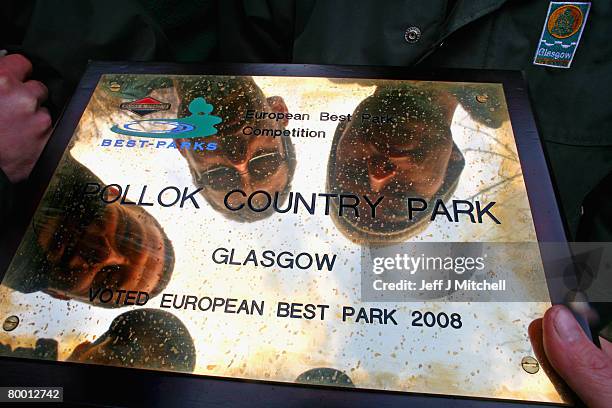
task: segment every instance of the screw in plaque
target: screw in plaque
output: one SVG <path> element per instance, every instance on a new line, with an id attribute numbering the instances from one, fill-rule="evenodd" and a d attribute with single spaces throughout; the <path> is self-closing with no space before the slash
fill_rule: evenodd
<path id="1" fill-rule="evenodd" d="M 483 94 L 481 95 L 477 95 L 476 98 L 477 102 L 481 103 L 485 103 L 487 102 L 489 97 L 488 96 L 487 94 Z"/>
<path id="2" fill-rule="evenodd" d="M 538 361 L 534 358 L 530 356 L 524 356 L 521 361 L 521 365 L 524 370 L 525 371 L 530 374 L 534 374 L 538 372 L 539 370 L 539 365 Z"/>
<path id="3" fill-rule="evenodd" d="M 109 86 L 109 88 L 112 92 L 116 92 L 120 91 L 121 87 L 121 85 L 119 83 L 115 82 L 111 82 Z"/>
<path id="4" fill-rule="evenodd" d="M 8 317 L 7 317 L 3 323 L 3 330 L 9 332 L 15 329 L 19 324 L 19 319 L 17 316 L 13 315 Z"/>

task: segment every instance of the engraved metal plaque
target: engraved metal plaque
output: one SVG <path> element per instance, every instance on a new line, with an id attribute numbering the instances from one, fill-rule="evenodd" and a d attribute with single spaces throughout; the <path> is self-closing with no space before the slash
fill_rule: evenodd
<path id="1" fill-rule="evenodd" d="M 381 390 L 562 403 L 563 398 L 538 364 L 526 333 L 529 322 L 541 316 L 551 302 L 512 123 L 502 83 L 274 76 L 102 74 L 0 287 L 0 320 L 15 316 L 0 333 L 1 355 L 194 373 L 200 375 Z M 379 276 L 397 276 L 378 298 Z M 504 292 L 479 301 L 477 293 Z M 474 300 L 459 296 L 470 289 Z"/>

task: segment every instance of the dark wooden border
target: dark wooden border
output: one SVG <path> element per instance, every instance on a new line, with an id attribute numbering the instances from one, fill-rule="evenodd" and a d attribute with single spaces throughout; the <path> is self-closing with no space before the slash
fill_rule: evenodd
<path id="1" fill-rule="evenodd" d="M 4 233 L 4 243 L 0 250 L 0 271 L 5 271 L 67 145 L 102 74 L 185 74 L 294 76 L 340 78 L 395 79 L 503 83 L 504 90 L 525 180 L 538 240 L 542 242 L 555 242 L 566 248 L 566 235 L 527 94 L 526 85 L 520 72 L 483 70 L 435 70 L 421 71 L 398 67 L 373 67 L 273 64 L 199 64 L 91 62 L 42 155 L 27 184 L 18 187 L 20 207 Z M 495 407 L 552 405 L 493 399 L 475 399 L 460 397 L 313 386 L 235 379 L 69 363 L 7 358 L 0 358 L 0 377 L 2 385 L 29 386 L 65 386 L 64 399 L 70 404 L 115 406 L 130 405 L 158 407 L 179 406 L 285 407 L 289 406 L 380 407 L 400 406 L 421 407 Z M 553 303 L 563 303 L 564 287 L 549 287 Z M 542 253 L 546 271 L 547 255 Z M 568 247 L 566 256 L 571 257 Z"/>

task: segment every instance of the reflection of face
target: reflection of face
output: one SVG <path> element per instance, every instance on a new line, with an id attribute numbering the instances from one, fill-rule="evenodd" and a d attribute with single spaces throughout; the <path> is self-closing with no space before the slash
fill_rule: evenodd
<path id="1" fill-rule="evenodd" d="M 413 103 L 407 98 L 385 98 L 376 94 L 361 103 L 354 113 L 354 118 L 343 130 L 338 141 L 335 154 L 336 160 L 334 182 L 338 190 L 371 197 L 384 196 L 384 200 L 378 208 L 375 221 L 369 217 L 370 212 L 364 206 L 359 219 L 350 221 L 375 229 L 393 229 L 394 224 L 405 225 L 408 219 L 406 197 L 418 197 L 429 201 L 438 191 L 444 182 L 453 146 L 450 124 L 455 105 L 445 99 L 438 101 L 434 100 L 427 111 Z M 364 111 L 373 115 L 395 114 L 397 119 L 397 124 L 360 124 L 359 119 Z"/>
<path id="2" fill-rule="evenodd" d="M 93 343 L 86 341 L 77 346 L 67 360 L 69 361 L 107 365 L 192 372 L 195 367 L 196 355 L 193 339 L 184 325 L 177 317 L 170 313 L 156 309 L 147 309 L 139 308 L 124 313 L 114 318 L 107 330 L 101 335 Z"/>
<path id="3" fill-rule="evenodd" d="M 101 215 L 85 226 L 71 225 L 70 221 L 56 217 L 47 217 L 38 227 L 37 239 L 41 247 L 46 251 L 48 260 L 52 266 L 46 291 L 53 295 L 64 298 L 74 298 L 89 301 L 89 288 L 108 288 L 151 292 L 155 289 L 162 277 L 167 249 L 163 231 L 151 216 L 139 207 L 129 207 L 117 204 L 110 204 L 105 207 Z"/>
<path id="4" fill-rule="evenodd" d="M 290 180 L 290 171 L 287 159 L 288 154 L 281 138 L 276 138 L 265 136 L 244 135 L 242 131 L 247 126 L 262 128 L 281 129 L 285 127 L 286 122 L 271 120 L 258 120 L 249 123 L 245 122 L 237 127 L 230 127 L 231 132 L 224 132 L 206 139 L 207 143 L 215 142 L 218 146 L 216 150 L 203 152 L 180 150 L 188 161 L 195 182 L 198 187 L 203 187 L 202 194 L 217 208 L 223 208 L 226 193 L 234 189 L 241 189 L 248 195 L 257 190 L 263 190 L 271 192 L 283 191 Z M 274 97 L 261 100 L 253 97 L 252 109 L 268 112 L 286 112 L 287 108 L 281 98 Z M 239 197 L 230 197 L 228 204 L 233 207 L 238 204 Z M 254 201 L 256 206 L 261 204 Z"/>

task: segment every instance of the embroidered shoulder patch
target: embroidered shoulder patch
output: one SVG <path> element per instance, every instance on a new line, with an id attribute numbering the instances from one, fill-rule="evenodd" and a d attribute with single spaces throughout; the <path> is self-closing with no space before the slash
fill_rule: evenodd
<path id="1" fill-rule="evenodd" d="M 533 64 L 561 68 L 569 68 L 572 62 L 576 50 L 580 41 L 588 15 L 591 3 L 589 2 L 551 2 L 548 11 L 534 59 Z"/>

